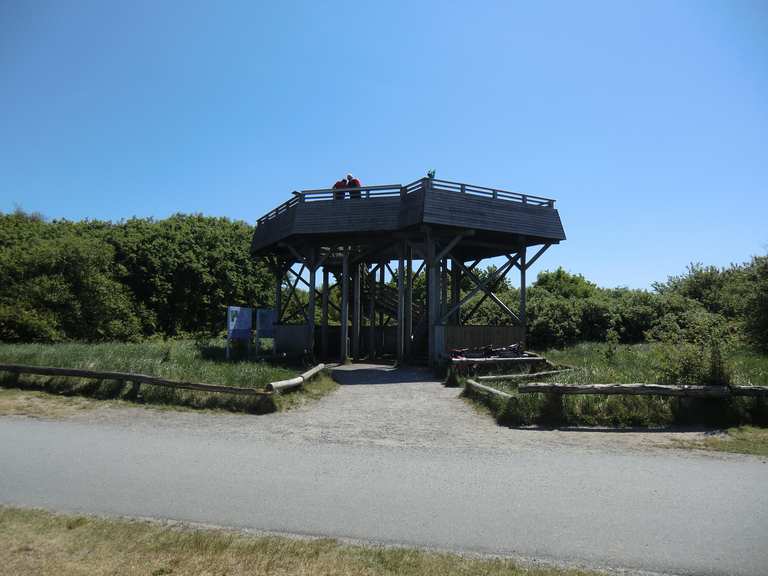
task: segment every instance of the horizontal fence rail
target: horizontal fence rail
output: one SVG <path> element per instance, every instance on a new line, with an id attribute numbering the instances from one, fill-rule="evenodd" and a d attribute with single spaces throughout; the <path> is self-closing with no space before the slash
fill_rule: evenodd
<path id="1" fill-rule="evenodd" d="M 149 375 L 125 372 L 93 370 L 11 364 L 0 364 L 0 370 L 13 373 L 85 378 L 103 380 L 110 380 L 148 384 L 172 388 L 200 391 L 244 395 L 270 395 L 267 391 L 258 389 L 196 383 L 172 380 Z"/>
<path id="2" fill-rule="evenodd" d="M 282 215 L 298 204 L 306 202 L 337 200 L 364 200 L 387 197 L 397 197 L 404 198 L 413 193 L 432 190 L 440 192 L 448 192 L 466 194 L 481 197 L 509 201 L 531 206 L 554 208 L 555 203 L 554 199 L 468 184 L 437 179 L 423 178 L 405 185 L 399 184 L 368 186 L 356 188 L 344 188 L 336 189 L 330 188 L 305 190 L 293 192 L 293 197 L 257 220 L 257 224 L 263 224 Z"/>
<path id="3" fill-rule="evenodd" d="M 504 392 L 492 387 L 482 384 L 481 384 L 474 380 L 468 379 L 466 383 L 467 388 L 471 391 L 478 393 L 488 394 L 495 397 L 506 400 L 512 398 L 511 394 Z"/>
<path id="4" fill-rule="evenodd" d="M 637 383 L 629 384 L 571 384 L 549 383 L 530 383 L 528 384 L 519 384 L 517 390 L 521 393 L 589 394 L 606 395 L 648 395 L 686 397 L 715 398 L 725 398 L 731 394 L 727 386 L 683 385 L 668 385 Z"/>
<path id="5" fill-rule="evenodd" d="M 301 386 L 307 381 L 322 371 L 325 367 L 323 363 L 319 364 L 295 378 L 281 381 L 273 382 L 267 385 L 267 390 L 277 393 L 281 393 Z"/>
<path id="6" fill-rule="evenodd" d="M 0 371 L 22 374 L 69 377 L 76 377 L 101 380 L 110 380 L 154 385 L 171 388 L 217 393 L 256 396 L 267 396 L 299 387 L 326 368 L 324 364 L 319 364 L 300 375 L 292 379 L 268 383 L 265 390 L 252 388 L 217 385 L 172 380 L 144 374 L 125 372 L 39 366 L 12 364 L 0 364 Z"/>
<path id="7" fill-rule="evenodd" d="M 641 383 L 621 384 L 574 384 L 533 382 L 535 383 L 519 383 L 516 387 L 517 392 L 522 394 L 545 393 L 564 395 L 640 395 L 703 398 L 728 398 L 732 396 L 768 397 L 768 386 L 722 386 L 700 385 L 668 385 Z M 481 384 L 471 379 L 467 379 L 467 386 L 474 390 L 494 395 L 498 397 L 509 398 L 510 394 L 489 386 Z M 490 379 L 484 378 L 485 382 Z"/>

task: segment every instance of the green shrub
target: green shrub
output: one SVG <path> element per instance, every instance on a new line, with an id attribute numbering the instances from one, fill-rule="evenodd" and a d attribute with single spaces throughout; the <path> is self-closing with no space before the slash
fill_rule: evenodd
<path id="1" fill-rule="evenodd" d="M 755 288 L 749 292 L 745 299 L 746 303 L 745 328 L 747 336 L 756 347 L 764 352 L 768 352 L 768 257 L 754 258 L 750 276 Z"/>

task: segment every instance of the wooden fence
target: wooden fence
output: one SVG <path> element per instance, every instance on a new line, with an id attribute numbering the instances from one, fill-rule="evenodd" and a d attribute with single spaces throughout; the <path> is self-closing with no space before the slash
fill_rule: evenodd
<path id="1" fill-rule="evenodd" d="M 268 383 L 265 390 L 252 388 L 216 385 L 172 380 L 144 374 L 125 372 L 94 370 L 9 364 L 0 364 L 0 371 L 22 374 L 27 374 L 68 377 L 77 377 L 101 380 L 111 380 L 129 382 L 136 384 L 147 384 L 171 388 L 216 393 L 255 396 L 267 396 L 295 388 L 300 386 L 325 368 L 325 364 L 319 364 L 294 379 Z"/>
<path id="2" fill-rule="evenodd" d="M 552 383 L 522 383 L 517 386 L 517 393 L 552 393 L 560 395 L 569 394 L 610 395 L 645 395 L 708 398 L 727 398 L 733 396 L 768 397 L 768 386 L 713 386 L 691 385 L 670 385 L 635 383 L 631 384 L 574 384 Z M 477 392 L 493 395 L 502 398 L 512 398 L 510 394 L 480 383 L 471 379 L 467 379 L 467 387 Z"/>

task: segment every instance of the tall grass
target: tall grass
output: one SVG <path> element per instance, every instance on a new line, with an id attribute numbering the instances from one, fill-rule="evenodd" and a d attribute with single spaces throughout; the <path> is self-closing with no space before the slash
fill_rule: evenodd
<path id="1" fill-rule="evenodd" d="M 653 396 L 619 396 L 536 394 L 518 394 L 516 382 L 494 381 L 491 386 L 512 394 L 512 398 L 503 401 L 482 396 L 477 398 L 489 407 L 499 423 L 511 426 L 541 425 L 550 426 L 664 427 L 674 425 L 733 426 L 743 424 L 768 425 L 768 404 L 765 399 L 740 397 L 727 399 L 676 398 Z M 671 364 L 669 346 L 662 344 L 614 345 L 594 343 L 583 343 L 569 348 L 545 351 L 544 356 L 556 365 L 568 365 L 574 367 L 574 371 L 534 378 L 537 381 L 576 384 L 631 383 L 658 383 Z M 768 385 L 768 358 L 747 350 L 734 350 L 727 356 L 726 363 L 731 383 L 745 385 Z"/>
<path id="2" fill-rule="evenodd" d="M 0 344 L 0 363 L 9 363 L 141 373 L 176 380 L 259 389 L 263 389 L 269 382 L 294 377 L 298 371 L 250 360 L 224 361 L 223 347 L 215 341 L 199 342 L 188 340 L 158 341 L 137 343 L 108 343 L 96 344 L 74 343 L 50 344 Z M 218 408 L 236 411 L 261 412 L 273 411 L 275 406 L 271 399 L 165 388 L 142 384 L 140 400 L 150 403 L 188 406 L 196 408 Z M 131 386 L 115 381 L 24 375 L 19 376 L 0 372 L 0 386 L 36 388 L 67 395 L 77 394 L 99 398 L 131 398 Z"/>
<path id="3" fill-rule="evenodd" d="M 619 345 L 612 348 L 609 344 L 595 343 L 582 343 L 565 349 L 551 349 L 543 353 L 549 361 L 559 365 L 563 364 L 578 368 L 574 372 L 555 375 L 549 379 L 543 377 L 542 381 L 555 381 L 567 383 L 658 383 L 662 376 L 663 367 L 674 359 L 670 358 L 670 344 L 652 343 L 629 345 Z M 768 386 L 768 356 L 743 348 L 737 348 L 726 354 L 725 361 L 730 373 L 731 383 L 738 385 L 759 385 Z"/>

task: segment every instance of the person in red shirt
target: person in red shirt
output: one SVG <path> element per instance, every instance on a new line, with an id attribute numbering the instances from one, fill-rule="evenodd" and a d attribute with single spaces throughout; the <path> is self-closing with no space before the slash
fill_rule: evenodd
<path id="1" fill-rule="evenodd" d="M 355 177 L 351 174 L 347 174 L 346 181 L 346 188 L 361 188 L 362 186 L 360 180 Z M 350 198 L 358 199 L 362 196 L 359 190 L 351 191 L 349 193 Z"/>
<path id="2" fill-rule="evenodd" d="M 345 194 L 344 189 L 347 188 L 347 179 L 342 179 L 338 181 L 333 185 L 333 190 L 335 190 L 334 195 L 334 199 L 338 200 L 342 200 L 345 198 Z"/>

